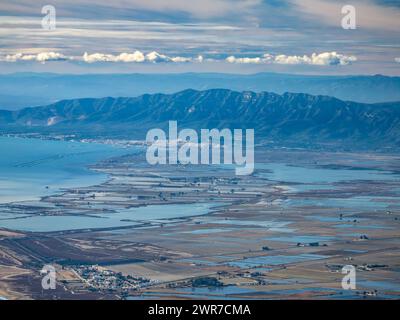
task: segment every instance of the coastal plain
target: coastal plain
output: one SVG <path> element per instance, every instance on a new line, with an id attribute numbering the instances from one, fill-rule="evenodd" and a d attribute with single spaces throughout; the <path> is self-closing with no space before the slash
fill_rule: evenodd
<path id="1" fill-rule="evenodd" d="M 361 153 L 295 150 L 260 147 L 256 149 L 256 170 L 250 176 L 236 176 L 232 167 L 220 165 L 149 165 L 141 151 L 96 162 L 89 169 L 107 176 L 107 180 L 97 185 L 63 189 L 35 200 L 11 202 L 0 204 L 0 296 L 7 299 L 280 299 L 391 299 L 400 297 L 400 157 L 392 154 Z M 40 269 L 47 264 L 55 265 L 57 272 L 57 286 L 55 290 L 42 290 Z M 347 265 L 355 266 L 357 275 L 356 290 L 342 289 L 342 268 Z"/>

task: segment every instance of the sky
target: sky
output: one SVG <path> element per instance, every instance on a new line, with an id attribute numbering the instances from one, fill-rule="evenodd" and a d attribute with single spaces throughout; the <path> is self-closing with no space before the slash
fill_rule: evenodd
<path id="1" fill-rule="evenodd" d="M 400 75 L 400 0 L 204 0 L 200 1 L 184 0 L 68 0 L 0 0 L 0 73 L 25 72 L 90 73 L 157 72 L 216 72 L 239 73 L 274 72 L 305 74 L 371 74 Z M 55 10 L 55 25 L 49 24 L 48 11 L 42 11 L 45 5 L 51 5 Z M 355 9 L 355 19 L 347 20 L 349 11 L 343 11 L 346 4 Z M 346 22 L 354 22 L 355 29 L 343 29 L 342 19 Z"/>

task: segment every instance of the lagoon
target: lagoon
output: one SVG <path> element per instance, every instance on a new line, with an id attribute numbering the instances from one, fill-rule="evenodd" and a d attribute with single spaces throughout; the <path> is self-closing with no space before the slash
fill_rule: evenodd
<path id="1" fill-rule="evenodd" d="M 180 218 L 191 216 L 201 215 L 209 213 L 215 205 L 210 203 L 199 203 L 195 204 L 159 205 L 153 205 L 142 207 L 137 207 L 109 213 L 93 214 L 92 216 L 74 215 L 50 216 L 42 216 L 38 215 L 17 219 L 6 219 L 0 220 L 0 227 L 18 231 L 39 232 L 50 232 L 70 230 L 87 229 L 112 228 L 135 226 L 147 222 L 166 222 L 165 219 Z"/>
<path id="2" fill-rule="evenodd" d="M 72 141 L 60 141 L 0 136 L 0 143 L 1 156 L 0 161 L 0 203 L 5 203 L 30 200 L 37 200 L 41 197 L 59 192 L 63 188 L 70 188 L 94 185 L 102 183 L 108 179 L 106 175 L 87 169 L 88 166 L 105 159 L 133 152 L 136 148 L 123 148 L 118 146 L 96 143 L 84 143 Z"/>

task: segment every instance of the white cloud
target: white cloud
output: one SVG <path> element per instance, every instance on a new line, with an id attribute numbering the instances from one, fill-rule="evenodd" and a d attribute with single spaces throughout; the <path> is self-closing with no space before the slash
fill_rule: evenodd
<path id="1" fill-rule="evenodd" d="M 278 64 L 308 64 L 312 61 L 311 60 L 308 56 L 305 55 L 303 56 L 289 56 L 285 55 L 281 54 L 283 55 L 278 55 L 274 58 L 274 62 Z"/>
<path id="2" fill-rule="evenodd" d="M 230 56 L 225 60 L 230 63 L 257 64 L 263 63 L 266 64 L 272 63 L 277 64 L 296 64 L 319 65 L 325 66 L 330 65 L 347 65 L 358 60 L 355 56 L 348 56 L 334 52 L 325 52 L 320 54 L 314 53 L 310 56 L 305 55 L 301 56 L 291 55 L 293 56 L 283 55 L 283 54 L 274 56 L 270 54 L 265 54 L 261 57 L 244 57 L 238 58 L 234 56 Z"/>
<path id="3" fill-rule="evenodd" d="M 326 52 L 318 55 L 314 53 L 312 56 L 312 64 L 323 65 L 347 65 L 357 61 L 357 57 L 355 56 L 349 56 L 341 54 L 339 54 L 335 52 Z"/>
<path id="4" fill-rule="evenodd" d="M 178 56 L 176 57 L 172 57 L 171 60 L 173 62 L 182 62 L 180 63 L 187 62 L 191 62 L 192 60 L 192 58 L 186 57 L 182 57 Z"/>
<path id="5" fill-rule="evenodd" d="M 110 54 L 98 53 L 88 54 L 86 51 L 82 58 L 83 61 L 88 63 L 103 62 L 126 62 L 124 63 L 133 62 L 139 63 L 146 62 L 154 63 L 165 62 L 183 63 L 188 62 L 203 62 L 203 56 L 198 56 L 197 58 L 176 56 L 172 57 L 159 53 L 155 51 L 145 54 L 140 51 L 136 51 L 133 53 L 123 53 L 116 55 Z"/>
<path id="6" fill-rule="evenodd" d="M 146 60 L 152 62 L 165 62 L 170 61 L 170 58 L 165 55 L 159 53 L 155 51 L 146 54 Z"/>
<path id="7" fill-rule="evenodd" d="M 395 60 L 395 62 L 400 63 L 400 57 L 397 57 L 393 60 Z"/>
<path id="8" fill-rule="evenodd" d="M 90 63 L 99 62 L 143 62 L 145 61 L 145 57 L 143 53 L 139 51 L 136 51 L 132 53 L 122 53 L 118 55 L 107 54 L 99 53 L 89 54 L 85 52 L 82 58 L 84 62 Z"/>
<path id="9" fill-rule="evenodd" d="M 262 62 L 260 57 L 252 58 L 247 57 L 241 58 L 237 58 L 234 56 L 230 56 L 226 58 L 226 61 L 230 63 L 236 63 L 253 64 L 258 64 Z"/>
<path id="10" fill-rule="evenodd" d="M 68 57 L 62 54 L 55 52 L 41 52 L 43 53 L 33 54 L 28 54 L 22 53 L 10 54 L 3 57 L 0 57 L 0 61 L 10 62 L 27 61 L 35 61 L 39 62 L 44 63 L 48 61 L 62 61 L 70 59 L 72 59 L 72 57 Z"/>
<path id="11" fill-rule="evenodd" d="M 140 51 L 135 51 L 131 53 L 121 53 L 116 55 L 103 53 L 96 53 L 90 54 L 86 52 L 81 56 L 66 56 L 60 53 L 52 52 L 44 52 L 33 54 L 21 53 L 11 54 L 0 56 L 0 62 L 18 62 L 22 61 L 39 62 L 44 63 L 48 61 L 62 61 L 67 60 L 82 61 L 87 63 L 106 62 L 138 63 L 146 62 L 151 63 L 167 62 L 178 63 L 196 62 L 200 63 L 204 61 L 204 59 L 201 55 L 194 57 L 172 56 L 172 57 L 153 51 L 146 54 Z"/>
<path id="12" fill-rule="evenodd" d="M 200 55 L 196 57 L 170 56 L 153 51 L 146 54 L 140 51 L 135 51 L 131 53 L 124 52 L 119 54 L 94 53 L 90 54 L 86 52 L 81 56 L 67 56 L 63 54 L 55 52 L 44 52 L 32 54 L 24 53 L 9 54 L 4 56 L 0 56 L 0 61 L 5 62 L 11 62 L 28 61 L 44 63 L 48 61 L 62 61 L 67 60 L 82 61 L 86 63 L 112 62 L 117 63 L 201 63 L 204 61 L 212 61 L 217 62 L 222 60 L 209 58 L 205 59 Z M 267 53 L 261 56 L 255 57 L 240 57 L 230 56 L 225 59 L 226 62 L 240 64 L 273 64 L 296 65 L 300 64 L 307 65 L 319 65 L 323 66 L 336 65 L 348 65 L 357 60 L 356 56 L 349 56 L 335 52 L 325 52 L 320 54 L 314 53 L 310 56 L 305 55 L 301 56 L 293 55 L 272 55 Z M 396 58 L 395 61 L 400 63 L 400 58 Z"/>
<path id="13" fill-rule="evenodd" d="M 347 65 L 357 60 L 356 56 L 348 56 L 334 52 L 325 52 L 318 54 L 314 53 L 310 56 L 305 55 L 303 56 L 292 56 L 280 55 L 276 56 L 274 61 L 279 64 L 297 64 L 320 65 L 324 66 L 331 65 Z"/>
<path id="14" fill-rule="evenodd" d="M 128 62 L 142 62 L 146 59 L 145 58 L 142 52 L 138 51 L 133 52 L 135 53 L 123 53 L 118 56 L 119 61 Z"/>
<path id="15" fill-rule="evenodd" d="M 269 63 L 272 61 L 273 57 L 273 56 L 269 54 L 265 54 L 261 57 L 244 57 L 238 58 L 234 56 L 230 56 L 226 58 L 226 61 L 230 63 L 237 63 L 250 64 L 254 64 Z"/>

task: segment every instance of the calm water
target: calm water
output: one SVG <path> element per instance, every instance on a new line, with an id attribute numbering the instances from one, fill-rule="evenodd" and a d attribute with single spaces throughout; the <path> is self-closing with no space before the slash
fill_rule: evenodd
<path id="1" fill-rule="evenodd" d="M 26 218 L 16 219 L 6 219 L 0 220 L 0 227 L 2 227 L 14 230 L 36 232 L 50 232 L 68 230 L 106 228 L 122 227 L 138 225 L 142 222 L 156 221 L 164 219 L 185 217 L 189 216 L 207 214 L 214 205 L 212 204 L 199 203 L 199 204 L 160 205 L 154 205 L 143 207 L 137 207 L 112 213 L 97 214 L 92 216 L 31 216 Z"/>
<path id="2" fill-rule="evenodd" d="M 104 182 L 108 176 L 88 169 L 87 166 L 108 158 L 138 151 L 138 147 L 129 149 L 104 144 L 56 141 L 9 137 L 0 137 L 0 203 L 17 201 L 36 200 L 43 196 L 53 194 L 64 188 L 70 188 L 94 185 Z M 152 206 L 128 209 L 122 209 L 115 213 L 98 215 L 94 217 L 80 216 L 56 216 L 48 217 L 44 216 L 26 217 L 22 219 L 14 219 L 12 212 L 0 212 L 0 226 L 18 230 L 33 231 L 55 231 L 69 229 L 114 227 L 130 225 L 134 225 L 137 221 L 165 219 L 206 214 L 210 211 L 212 204 L 173 205 L 163 206 Z M 330 188 L 329 184 L 334 182 L 356 180 L 398 180 L 400 176 L 388 172 L 373 170 L 326 169 L 297 167 L 276 163 L 258 164 L 256 168 L 270 170 L 270 172 L 258 172 L 262 176 L 275 181 L 302 183 L 317 187 Z M 288 199 L 283 202 L 283 206 L 309 206 L 347 207 L 360 209 L 384 209 L 389 206 L 398 205 L 396 198 L 384 197 L 354 197 L 346 199 Z M 293 232 L 286 226 L 291 222 L 285 221 L 254 221 L 234 219 L 212 221 L 218 224 L 225 225 L 265 227 L 272 231 L 281 232 Z M 212 233 L 212 230 L 200 230 L 195 233 Z"/>
<path id="3" fill-rule="evenodd" d="M 325 236 L 302 235 L 292 235 L 294 236 L 290 236 L 274 237 L 266 238 L 266 240 L 282 242 L 299 243 L 308 243 L 321 242 L 325 242 L 330 241 L 334 239 L 333 237 Z"/>
<path id="4" fill-rule="evenodd" d="M 323 190 L 337 190 L 338 186 L 333 184 L 341 182 L 360 181 L 362 180 L 400 182 L 400 175 L 389 171 L 371 170 L 343 169 L 315 168 L 294 166 L 280 163 L 264 163 L 255 165 L 259 171 L 257 175 L 263 178 L 274 181 L 286 183 L 299 183 L 290 187 L 291 192 L 296 193 Z M 289 198 L 283 201 L 282 205 L 286 208 L 291 207 L 299 207 L 314 206 L 363 210 L 383 210 L 398 207 L 400 206 L 400 202 L 398 197 L 380 196 L 354 196 L 346 198 L 327 198 L 319 196 L 313 198 L 312 193 L 305 198 Z"/>
<path id="5" fill-rule="evenodd" d="M 399 198 L 395 197 L 369 196 L 356 196 L 349 198 L 332 198 L 328 199 L 324 198 L 314 199 L 289 199 L 284 201 L 283 204 L 286 207 L 291 207 L 318 206 L 325 207 L 344 208 L 361 209 L 365 210 L 372 209 L 385 209 L 391 206 L 400 206 Z"/>
<path id="6" fill-rule="evenodd" d="M 29 200 L 35 200 L 43 196 L 53 194 L 63 188 L 69 188 L 94 185 L 105 181 L 107 176 L 85 168 L 89 165 L 104 159 L 129 153 L 134 150 L 104 144 L 58 141 L 10 137 L 0 137 L 0 148 L 1 152 L 0 163 L 0 203 Z"/>
<path id="7" fill-rule="evenodd" d="M 333 183 L 343 181 L 370 180 L 396 180 L 400 181 L 400 176 L 387 171 L 369 170 L 342 169 L 310 168 L 293 166 L 277 163 L 265 163 L 261 164 L 257 164 L 255 169 L 262 169 L 271 171 L 269 172 L 259 172 L 257 175 L 264 178 L 275 181 L 289 182 L 310 184 Z M 325 188 L 329 188 L 326 185 Z M 314 189 L 320 189 L 318 187 Z"/>
<path id="8" fill-rule="evenodd" d="M 227 264 L 234 267 L 246 268 L 250 268 L 265 265 L 277 265 L 294 263 L 299 262 L 315 260 L 328 258 L 328 256 L 313 254 L 301 254 L 297 255 L 287 255 L 265 256 L 247 258 L 239 261 L 232 261 Z"/>
<path id="9" fill-rule="evenodd" d="M 87 166 L 105 159 L 138 151 L 138 147 L 127 148 L 103 144 L 45 140 L 9 137 L 0 137 L 0 150 L 2 151 L 0 161 L 0 203 L 19 201 L 36 200 L 43 196 L 53 194 L 64 188 L 69 188 L 95 185 L 103 182 L 107 179 L 106 175 L 88 169 Z M 0 212 L 0 227 L 23 231 L 42 232 L 95 228 L 109 228 L 136 225 L 144 221 L 153 221 L 206 214 L 211 211 L 212 203 L 198 203 L 198 204 L 160 205 L 126 209 L 121 209 L 113 213 L 94 214 L 90 216 L 67 215 L 61 216 L 28 216 L 16 215 L 9 211 Z"/>

